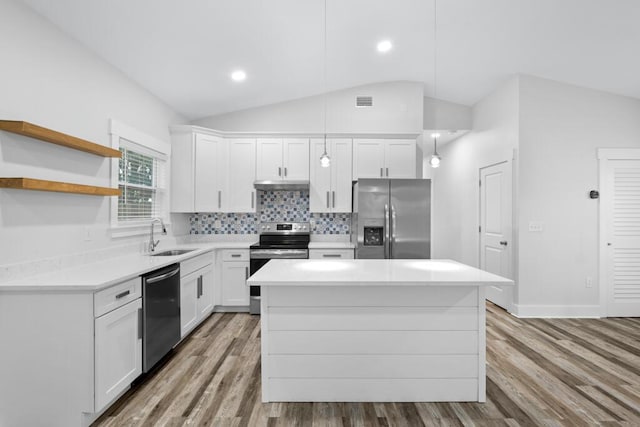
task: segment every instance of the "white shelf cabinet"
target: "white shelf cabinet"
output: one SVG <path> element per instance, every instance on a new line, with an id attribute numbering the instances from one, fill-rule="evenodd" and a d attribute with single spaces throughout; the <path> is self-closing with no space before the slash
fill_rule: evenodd
<path id="1" fill-rule="evenodd" d="M 415 139 L 354 139 L 353 144 L 353 180 L 357 180 L 361 178 L 416 178 L 416 143 Z"/>
<path id="2" fill-rule="evenodd" d="M 221 297 L 222 297 L 221 305 L 231 307 L 244 307 L 249 305 L 249 288 L 246 284 L 246 280 L 249 276 L 249 250 L 226 250 L 222 251 Z"/>
<path id="3" fill-rule="evenodd" d="M 322 168 L 319 160 L 324 151 L 324 139 L 312 139 L 310 143 L 310 212 L 352 212 L 352 206 L 352 140 L 345 138 L 327 139 L 326 149 L 331 161 L 330 167 Z"/>
<path id="4" fill-rule="evenodd" d="M 263 181 L 286 181 L 309 180 L 309 138 L 258 138 L 257 143 L 257 153 L 256 180 Z"/>

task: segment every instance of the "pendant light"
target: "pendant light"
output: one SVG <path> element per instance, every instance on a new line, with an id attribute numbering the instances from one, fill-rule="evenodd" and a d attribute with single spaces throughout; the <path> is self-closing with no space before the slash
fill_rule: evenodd
<path id="1" fill-rule="evenodd" d="M 437 103 L 437 66 L 436 68 L 437 60 L 437 16 L 436 12 L 437 12 L 436 4 L 437 0 L 434 0 L 433 15 L 433 28 L 434 34 L 433 38 L 434 42 L 433 71 L 433 96 L 436 101 L 434 104 L 435 111 L 434 112 L 434 126 L 437 130 L 437 114 L 438 110 Z M 441 136 L 438 132 L 430 134 L 433 140 L 434 150 L 429 160 L 429 163 L 432 168 L 436 168 L 440 166 L 441 158 L 437 152 L 437 138 Z"/>
<path id="2" fill-rule="evenodd" d="M 324 151 L 320 158 L 320 163 L 321 167 L 326 168 L 331 166 L 331 160 L 327 152 L 327 128 L 326 124 L 327 120 L 327 77 L 326 79 L 327 71 L 327 65 L 326 67 L 327 59 L 327 0 L 324 0 L 324 60 L 323 64 L 324 70 L 323 82 L 324 88 Z"/>
<path id="3" fill-rule="evenodd" d="M 430 158 L 429 163 L 431 167 L 435 168 L 439 167 L 441 159 L 437 152 L 437 138 L 441 135 L 438 133 L 432 133 L 431 136 L 433 138 L 434 146 L 434 151 Z"/>

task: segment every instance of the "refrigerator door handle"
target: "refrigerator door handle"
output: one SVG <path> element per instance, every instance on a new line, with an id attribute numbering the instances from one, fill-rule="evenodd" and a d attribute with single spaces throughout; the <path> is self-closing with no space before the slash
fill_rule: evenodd
<path id="1" fill-rule="evenodd" d="M 384 225 L 385 229 L 384 248 L 384 256 L 386 260 L 390 257 L 389 254 L 390 226 L 389 209 L 389 205 L 385 203 L 384 207 L 385 213 L 385 221 Z"/>
<path id="2" fill-rule="evenodd" d="M 391 207 L 391 235 L 389 253 L 389 258 L 393 258 L 393 245 L 395 244 L 396 236 L 395 229 L 396 231 L 396 212 L 395 208 L 392 204 Z"/>

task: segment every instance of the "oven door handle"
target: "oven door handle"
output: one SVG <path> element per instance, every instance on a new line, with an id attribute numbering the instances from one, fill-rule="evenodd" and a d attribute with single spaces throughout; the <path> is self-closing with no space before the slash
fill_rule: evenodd
<path id="1" fill-rule="evenodd" d="M 250 251 L 250 259 L 274 259 L 283 258 L 300 259 L 304 259 L 308 257 L 308 249 L 285 249 L 281 250 L 267 249 L 263 250 L 257 249 Z"/>

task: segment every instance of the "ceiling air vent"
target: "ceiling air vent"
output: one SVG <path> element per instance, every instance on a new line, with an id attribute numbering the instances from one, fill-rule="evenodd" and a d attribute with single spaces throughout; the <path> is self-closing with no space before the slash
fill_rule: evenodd
<path id="1" fill-rule="evenodd" d="M 371 96 L 357 96 L 356 99 L 356 107 L 372 107 L 373 105 L 373 97 Z"/>

